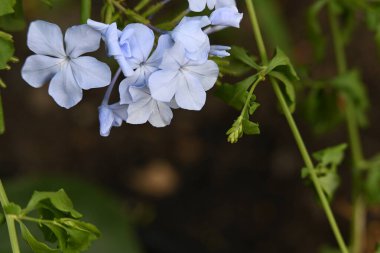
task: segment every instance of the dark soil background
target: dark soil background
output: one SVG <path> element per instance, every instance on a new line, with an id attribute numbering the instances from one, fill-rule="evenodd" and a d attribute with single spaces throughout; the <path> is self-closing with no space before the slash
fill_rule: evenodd
<path id="1" fill-rule="evenodd" d="M 98 135 L 97 107 L 101 102 L 104 90 L 94 90 L 85 92 L 83 101 L 71 110 L 66 110 L 57 106 L 47 93 L 47 86 L 41 89 L 33 89 L 22 80 L 20 74 L 22 63 L 31 53 L 26 46 L 26 31 L 15 33 L 16 53 L 21 63 L 12 65 L 12 70 L 0 72 L 8 88 L 2 92 L 4 103 L 7 131 L 0 139 L 0 176 L 4 179 L 11 179 L 41 176 L 70 176 L 97 184 L 123 199 L 126 207 L 134 213 L 135 226 L 142 244 L 147 253 L 243 253 L 247 252 L 270 253 L 316 253 L 324 245 L 336 245 L 323 211 L 316 200 L 313 190 L 304 184 L 300 177 L 300 170 L 303 164 L 286 122 L 280 113 L 270 85 L 262 85 L 256 92 L 261 106 L 255 119 L 260 123 L 262 134 L 258 136 L 248 136 L 233 145 L 227 143 L 225 133 L 237 116 L 237 112 L 209 93 L 207 104 L 201 112 L 177 110 L 171 125 L 163 129 L 157 129 L 147 125 L 138 126 L 126 125 L 112 130 L 110 137 L 104 139 Z M 368 87 L 373 109 L 370 114 L 371 126 L 363 131 L 363 141 L 366 154 L 373 155 L 380 147 L 379 85 L 378 80 L 380 66 L 371 32 L 359 28 L 354 35 L 354 41 L 348 50 L 350 66 L 360 68 Z M 291 52 L 297 65 L 309 64 L 313 61 L 311 46 L 308 41 L 305 18 L 306 9 L 313 1 L 282 0 L 276 2 L 291 36 Z M 79 23 L 79 1 L 68 1 L 50 9 L 33 1 L 27 0 L 25 10 L 28 21 L 42 19 L 56 23 L 64 28 Z M 340 168 L 344 182 L 332 204 L 345 236 L 349 238 L 350 192 L 350 167 L 346 164 Z M 346 136 L 344 124 L 335 131 L 323 136 L 315 136 L 300 114 L 295 113 L 310 150 L 317 150 L 346 141 Z M 252 52 L 257 52 L 246 13 L 241 29 L 228 31 L 216 38 L 219 43 L 243 45 Z M 371 221 L 368 227 L 368 252 L 372 252 L 375 241 L 380 240 L 380 208 L 372 208 L 369 217 Z M 326 61 L 321 65 L 313 64 L 312 75 L 326 77 L 335 73 L 333 54 L 329 51 Z M 94 1 L 93 18 L 99 19 L 101 1 Z M 166 12 L 178 11 L 174 3 Z M 245 12 L 243 1 L 238 0 L 241 9 Z"/>

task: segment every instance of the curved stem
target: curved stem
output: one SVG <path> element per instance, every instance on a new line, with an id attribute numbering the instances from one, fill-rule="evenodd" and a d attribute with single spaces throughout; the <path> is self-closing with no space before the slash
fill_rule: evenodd
<path id="1" fill-rule="evenodd" d="M 81 0 L 81 22 L 82 24 L 86 24 L 88 19 L 91 17 L 91 14 L 92 0 Z"/>
<path id="2" fill-rule="evenodd" d="M 110 98 L 111 94 L 116 82 L 119 77 L 121 73 L 121 68 L 119 68 L 116 72 L 112 80 L 110 85 L 109 85 L 107 89 L 104 97 L 102 103 L 102 105 L 108 105 L 109 103 Z"/>
<path id="3" fill-rule="evenodd" d="M 292 115 L 281 90 L 278 83 L 276 79 L 270 78 L 275 93 L 289 125 L 302 157 L 310 174 L 312 181 L 323 208 L 335 237 L 338 244 L 342 253 L 348 253 L 348 249 L 345 243 L 330 206 L 326 196 L 323 191 L 320 183 L 315 171 L 315 169 L 309 153 L 305 145 L 296 123 Z M 260 55 L 264 64 L 268 64 L 268 57 L 262 36 L 252 0 L 245 0 L 250 15 L 254 33 L 257 42 Z"/>
<path id="4" fill-rule="evenodd" d="M 14 253 L 20 253 L 20 249 L 19 247 L 17 234 L 15 226 L 15 220 L 11 217 L 5 214 L 8 230 L 10 240 L 12 251 Z M 9 201 L 7 197 L 6 193 L 1 180 L 0 181 L 0 202 L 3 209 L 4 211 L 5 206 L 9 205 Z"/>
<path id="5" fill-rule="evenodd" d="M 352 169 L 352 192 L 353 206 L 351 228 L 351 253 L 359 253 L 363 251 L 364 241 L 366 230 L 366 204 L 362 195 L 362 182 L 360 165 L 363 163 L 364 159 L 358 123 L 355 114 L 354 105 L 347 98 L 346 101 L 345 115 L 350 145 L 353 166 Z M 328 5 L 329 17 L 330 25 L 333 39 L 337 68 L 339 75 L 343 74 L 347 72 L 347 63 L 345 51 L 345 45 L 339 27 L 339 23 L 333 9 L 333 5 L 330 1 Z"/>

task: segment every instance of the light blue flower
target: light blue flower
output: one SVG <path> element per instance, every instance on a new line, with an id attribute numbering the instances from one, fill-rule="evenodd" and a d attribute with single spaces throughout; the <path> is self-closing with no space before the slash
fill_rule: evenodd
<path id="1" fill-rule="evenodd" d="M 116 23 L 109 25 L 98 22 L 92 20 L 88 20 L 87 24 L 101 33 L 102 37 L 106 44 L 109 56 L 113 56 L 120 66 L 125 76 L 133 76 L 135 68 L 138 68 L 140 63 L 145 62 L 150 54 L 154 44 L 154 34 L 152 30 L 143 24 L 133 23 L 126 26 L 123 31 L 118 30 Z"/>
<path id="2" fill-rule="evenodd" d="M 210 19 L 212 25 L 223 26 L 227 26 L 239 28 L 240 27 L 240 23 L 243 17 L 243 14 L 239 12 L 236 6 L 225 6 L 227 7 L 222 7 L 217 9 L 211 14 Z"/>
<path id="3" fill-rule="evenodd" d="M 152 97 L 148 88 L 143 88 L 131 87 L 130 92 L 134 102 L 129 105 L 128 112 L 128 117 L 127 122 L 131 124 L 143 124 L 147 122 L 156 127 L 164 127 L 170 124 L 173 117 L 173 114 L 171 108 L 170 103 L 161 102 L 156 100 Z"/>
<path id="4" fill-rule="evenodd" d="M 156 50 L 152 53 L 147 60 L 145 56 L 141 58 L 133 58 L 133 64 L 136 68 L 133 75 L 124 79 L 120 84 L 119 88 L 120 98 L 122 104 L 129 104 L 133 102 L 132 97 L 129 91 L 130 87 L 135 87 L 142 88 L 146 85 L 151 74 L 157 70 L 162 60 L 163 55 L 166 50 L 172 47 L 174 43 L 171 38 L 169 34 L 165 34 L 160 36 Z"/>
<path id="5" fill-rule="evenodd" d="M 169 102 L 174 98 L 179 107 L 190 110 L 199 110 L 204 106 L 206 99 L 206 91 L 212 88 L 217 79 L 219 71 L 218 66 L 213 61 L 209 60 L 202 64 L 195 63 L 187 58 L 185 49 L 183 43 L 177 42 L 173 47 L 165 52 L 162 62 L 160 65 L 160 69 L 152 74 L 149 79 L 149 87 L 153 98 L 159 101 L 165 102 Z"/>
<path id="6" fill-rule="evenodd" d="M 116 104 L 108 105 L 102 105 L 98 108 L 99 112 L 100 131 L 100 135 L 105 137 L 109 136 L 112 127 L 120 127 L 122 124 L 122 122 L 127 120 L 128 116 L 128 105 L 122 105 L 119 103 L 114 103 Z"/>
<path id="7" fill-rule="evenodd" d="M 203 63 L 207 61 L 210 48 L 210 43 L 208 35 L 201 29 L 207 26 L 211 23 L 207 16 L 200 16 L 198 17 L 184 17 L 171 33 L 172 38 L 176 42 L 180 42 L 184 47 L 186 53 L 186 57 L 196 62 Z"/>
<path id="8" fill-rule="evenodd" d="M 232 47 L 220 45 L 212 45 L 210 51 L 210 55 L 212 56 L 216 56 L 221 58 L 230 56 L 230 53 L 227 51 L 232 49 L 230 48 Z"/>
<path id="9" fill-rule="evenodd" d="M 28 57 L 22 69 L 22 76 L 25 81 L 33 87 L 38 88 L 50 81 L 49 89 L 49 93 L 61 107 L 69 108 L 77 104 L 82 98 L 82 90 L 107 86 L 110 82 L 111 78 L 111 71 L 107 65 L 92 57 L 86 56 L 81 56 L 82 54 L 95 51 L 99 48 L 100 40 L 100 35 L 87 25 L 73 26 L 66 31 L 65 38 L 66 49 L 64 48 L 62 32 L 57 25 L 43 21 L 33 21 L 29 28 L 27 42 L 29 48 L 37 54 Z"/>

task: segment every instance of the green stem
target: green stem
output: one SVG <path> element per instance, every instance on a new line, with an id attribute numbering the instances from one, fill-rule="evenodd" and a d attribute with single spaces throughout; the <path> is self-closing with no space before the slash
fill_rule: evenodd
<path id="1" fill-rule="evenodd" d="M 115 0 L 111 0 L 113 5 L 122 12 L 129 18 L 133 19 L 133 20 L 141 23 L 146 25 L 151 23 L 150 22 L 150 21 L 144 17 L 134 11 L 130 9 L 126 8 L 118 2 Z"/>
<path id="2" fill-rule="evenodd" d="M 92 0 L 81 0 L 81 22 L 82 24 L 86 24 L 88 19 L 90 19 L 91 15 Z"/>
<path id="3" fill-rule="evenodd" d="M 362 252 L 366 230 L 366 204 L 362 195 L 362 182 L 360 165 L 364 162 L 364 158 L 357 119 L 355 115 L 355 111 L 354 106 L 350 100 L 346 98 L 346 105 L 345 112 L 352 159 L 353 164 L 352 173 L 352 191 L 353 205 L 351 229 L 351 253 L 358 253 Z M 345 44 L 342 38 L 342 34 L 341 34 L 338 21 L 333 9 L 333 4 L 330 2 L 328 6 L 330 23 L 334 46 L 338 73 L 341 75 L 347 72 L 347 63 L 345 51 Z"/>
<path id="4" fill-rule="evenodd" d="M 134 8 L 134 11 L 138 12 L 142 10 L 145 6 L 149 4 L 151 0 L 141 0 L 139 4 L 135 6 L 137 7 Z"/>
<path id="5" fill-rule="evenodd" d="M 15 226 L 15 220 L 9 216 L 5 214 L 7 224 L 12 251 L 14 253 L 20 253 L 20 249 L 19 247 L 17 234 Z M 1 180 L 0 181 L 0 199 L 1 205 L 3 209 L 8 205 L 9 205 L 9 201 L 7 197 L 6 193 Z"/>
<path id="6" fill-rule="evenodd" d="M 342 253 L 348 253 L 348 249 L 345 243 L 330 206 L 326 196 L 323 191 L 318 178 L 316 174 L 314 166 L 309 153 L 304 143 L 303 139 L 301 135 L 294 119 L 287 104 L 282 92 L 276 79 L 271 78 L 272 85 L 275 93 L 279 101 L 281 107 L 283 111 L 296 142 L 302 157 L 309 171 L 310 176 L 316 191 L 336 239 Z M 251 19 L 252 24 L 260 55 L 264 64 L 268 63 L 268 58 L 257 18 L 253 4 L 253 0 L 245 0 Z"/>

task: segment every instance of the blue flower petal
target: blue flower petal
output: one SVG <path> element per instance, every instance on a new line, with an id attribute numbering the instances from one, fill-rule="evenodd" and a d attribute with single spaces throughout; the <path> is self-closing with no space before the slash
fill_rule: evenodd
<path id="1" fill-rule="evenodd" d="M 63 38 L 61 30 L 57 25 L 47 22 L 38 20 L 31 23 L 28 31 L 27 44 L 30 49 L 37 54 L 44 55 L 52 56 L 60 58 L 65 58 L 66 54 L 64 50 L 63 42 Z"/>
<path id="2" fill-rule="evenodd" d="M 100 44 L 101 34 L 89 26 L 85 24 L 83 25 L 73 26 L 68 29 L 65 34 L 66 54 L 71 58 L 76 58 L 83 54 L 95 51 L 99 48 Z"/>
<path id="3" fill-rule="evenodd" d="M 88 90 L 88 89 L 104 87 L 110 84 L 111 80 L 111 71 L 108 65 L 92 57 L 87 56 L 83 56 L 72 60 L 68 63 L 71 65 L 73 73 L 78 85 L 83 89 Z"/>
<path id="4" fill-rule="evenodd" d="M 99 107 L 99 115 L 100 131 L 100 135 L 104 137 L 110 136 L 109 135 L 112 127 L 118 127 L 122 125 L 122 122 L 127 120 L 128 114 L 128 106 L 126 105 L 121 105 L 118 103 L 114 103 L 116 104 L 108 105 L 103 105 Z"/>
<path id="5" fill-rule="evenodd" d="M 41 55 L 32 55 L 27 58 L 23 66 L 21 73 L 22 77 L 27 83 L 33 87 L 37 88 L 42 87 L 46 83 L 48 83 L 61 68 L 61 64 L 67 60 Z"/>
<path id="6" fill-rule="evenodd" d="M 177 89 L 175 95 L 175 99 L 179 107 L 189 110 L 194 110 L 198 111 L 202 109 L 206 101 L 206 93 L 200 81 L 196 78 L 191 75 L 178 75 L 177 82 Z"/>
<path id="7" fill-rule="evenodd" d="M 55 75 L 51 81 L 49 88 L 49 95 L 51 95 L 58 105 L 67 109 L 72 107 L 81 101 L 82 97 L 82 89 L 78 85 L 74 77 L 70 64 L 65 64 L 59 72 Z"/>
<path id="8" fill-rule="evenodd" d="M 195 78 L 200 81 L 204 90 L 207 91 L 211 89 L 215 84 L 217 80 L 219 74 L 219 70 L 218 65 L 214 62 L 210 60 L 208 60 L 205 64 L 199 65 L 191 65 L 186 67 L 186 71 L 183 73 L 187 76 L 191 75 L 194 79 Z"/>
<path id="9" fill-rule="evenodd" d="M 212 25 L 229 26 L 238 28 L 240 27 L 240 23 L 243 17 L 243 14 L 238 12 L 238 10 L 235 6 L 231 6 L 229 7 L 224 7 L 216 9 L 211 15 L 210 18 Z"/>
<path id="10" fill-rule="evenodd" d="M 179 76 L 180 75 L 179 71 L 167 70 L 160 70 L 155 72 L 150 76 L 149 81 L 149 88 L 154 99 L 164 102 L 170 102 L 174 96 L 177 89 Z"/>

